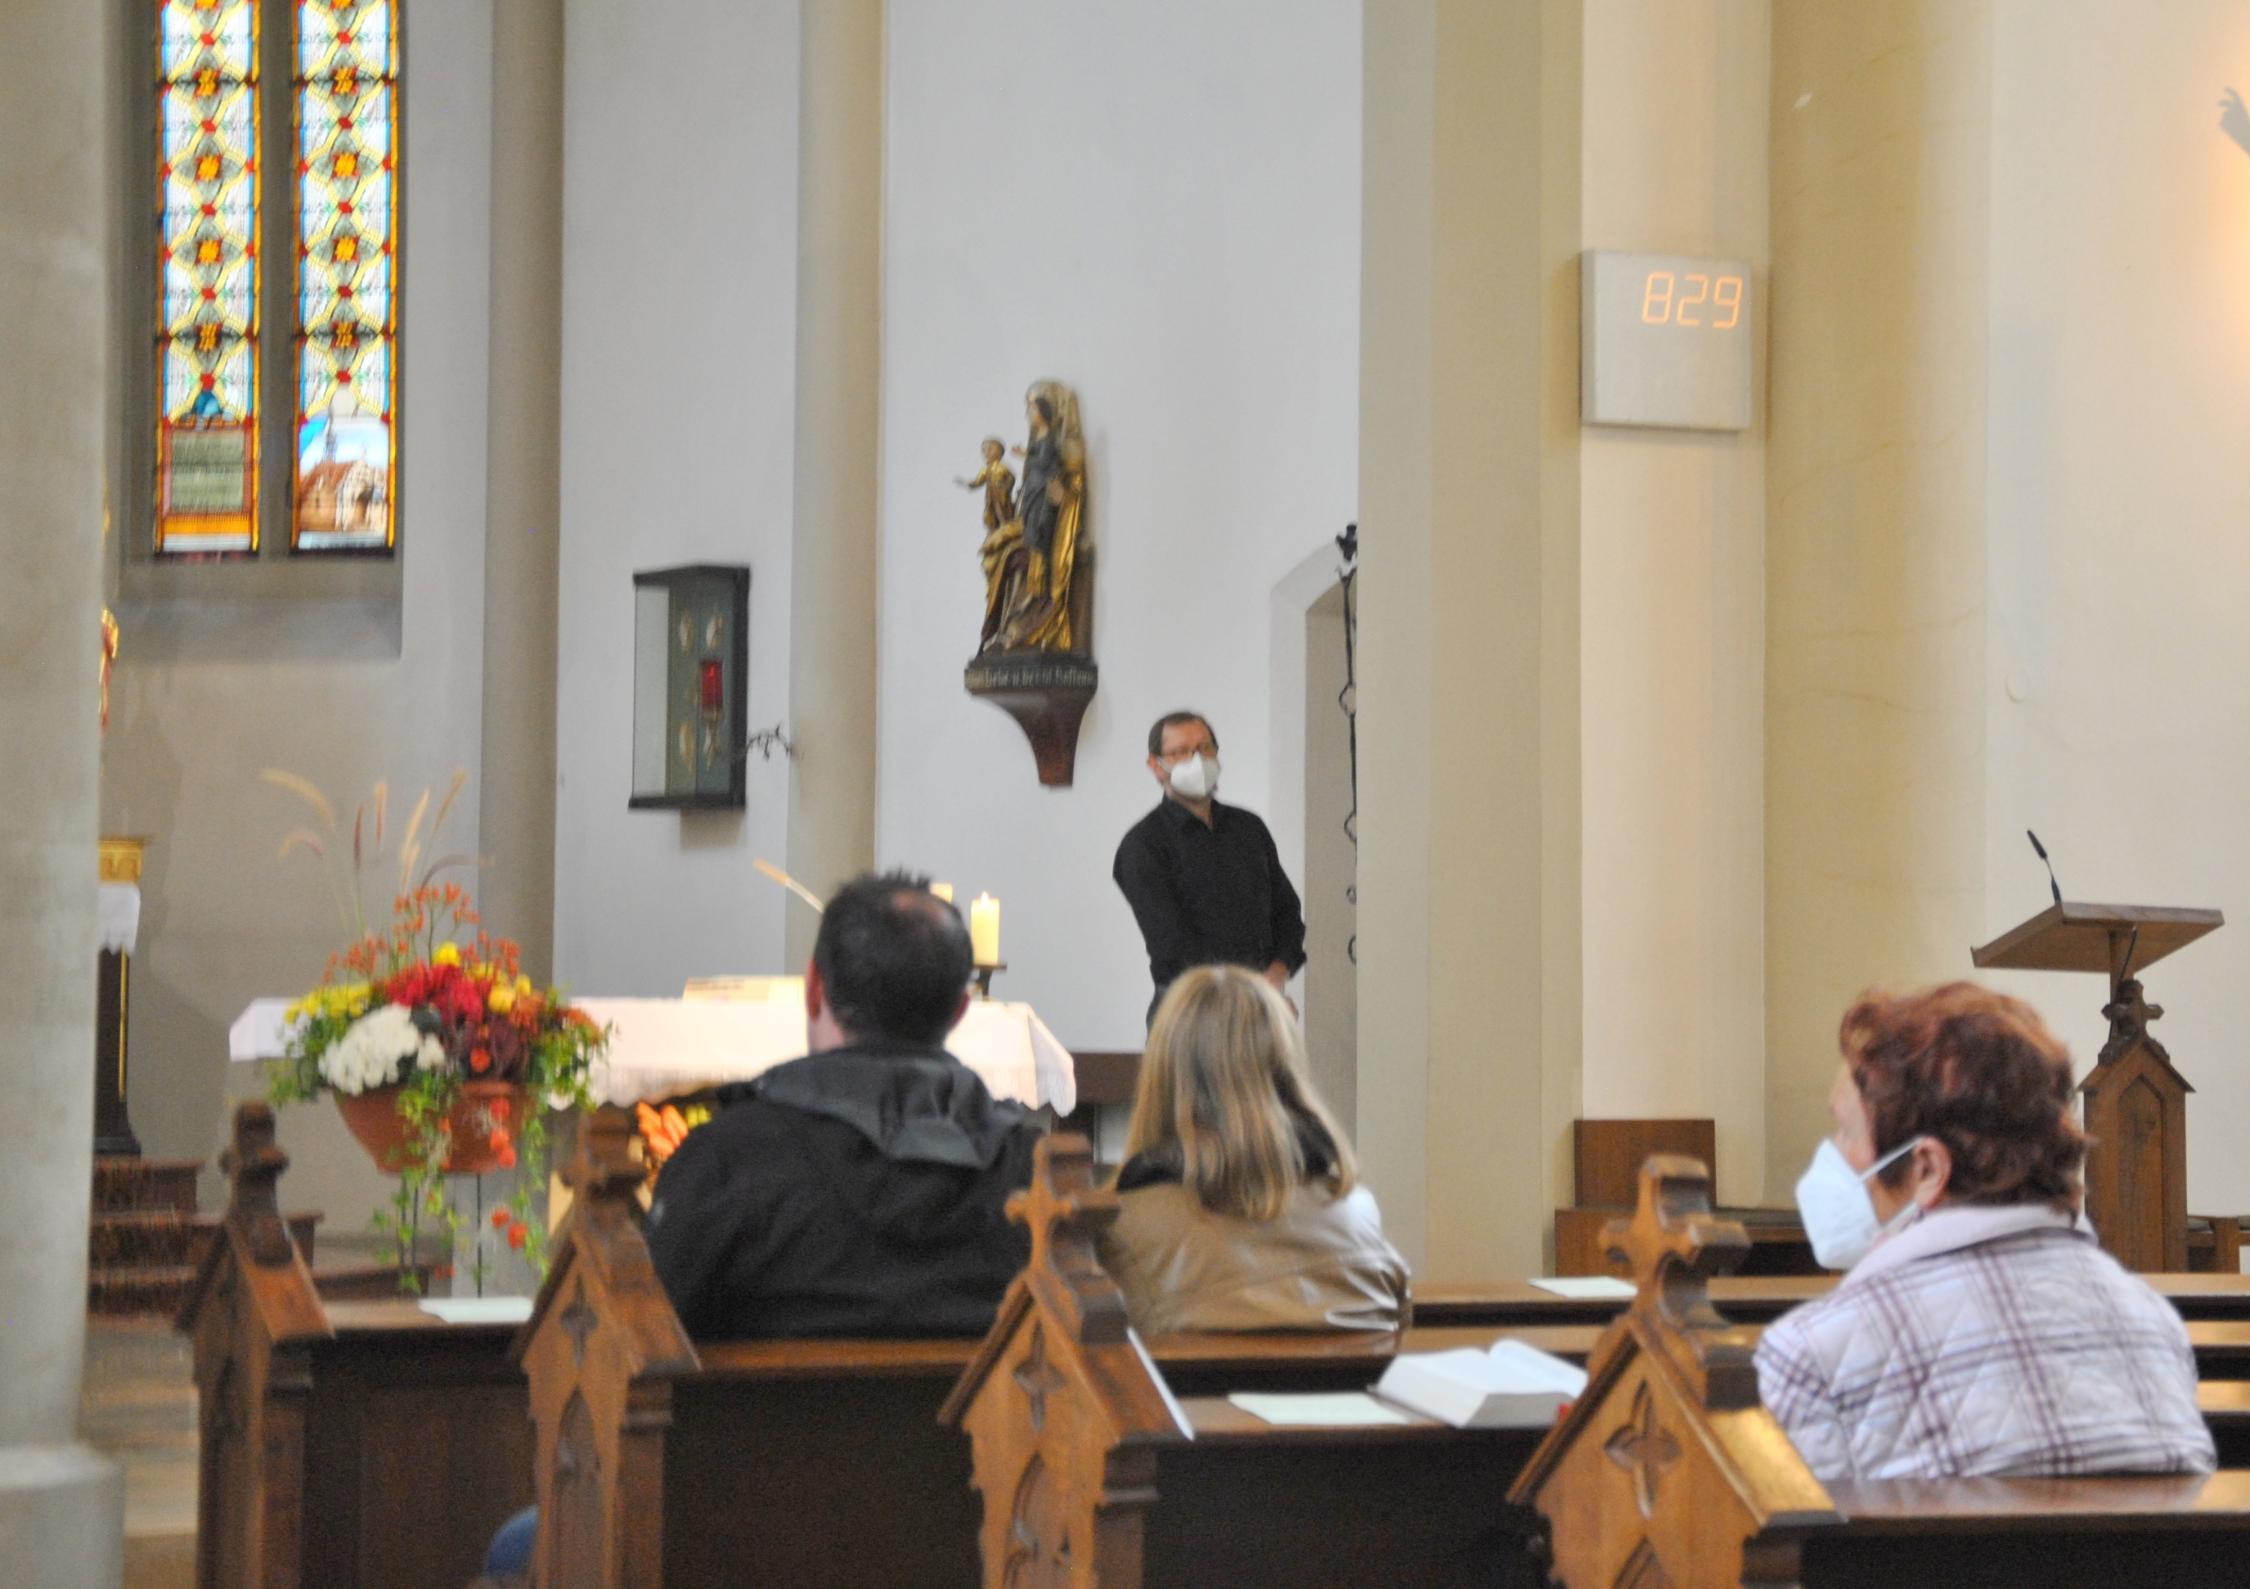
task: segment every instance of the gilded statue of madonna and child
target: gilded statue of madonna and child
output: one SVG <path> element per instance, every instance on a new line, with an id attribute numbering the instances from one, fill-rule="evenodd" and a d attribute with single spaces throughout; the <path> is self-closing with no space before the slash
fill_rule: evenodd
<path id="1" fill-rule="evenodd" d="M 1076 652 L 1084 637 L 1074 634 L 1073 614 L 1085 480 L 1085 452 L 1075 393 L 1061 382 L 1042 380 L 1026 392 L 1027 442 L 1012 450 L 1022 464 L 1020 485 L 998 437 L 983 441 L 983 466 L 976 475 L 955 480 L 959 486 L 983 492 L 984 538 L 980 554 L 987 587 L 979 654 L 1027 650 Z"/>

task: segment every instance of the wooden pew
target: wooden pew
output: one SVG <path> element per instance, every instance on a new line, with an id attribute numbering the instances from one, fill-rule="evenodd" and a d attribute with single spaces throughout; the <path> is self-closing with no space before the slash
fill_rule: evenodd
<path id="1" fill-rule="evenodd" d="M 1094 1256 L 1099 1231 L 1117 1215 L 1116 1194 L 1094 1187 L 1090 1151 L 1082 1138 L 1051 1137 L 1039 1146 L 1032 1187 L 1010 1205 L 1031 1230 L 1032 1260 L 1011 1287 L 993 1326 L 939 1416 L 970 1434 L 981 1501 L 981 1582 L 988 1586 L 1097 1584 L 1109 1589 L 1155 1584 L 1297 1585 L 1311 1583 L 1490 1584 L 1528 1582 L 1526 1536 L 1499 1503 L 1505 1484 L 1536 1438 L 1522 1431 L 1453 1431 L 1419 1419 L 1401 1428 L 1275 1430 L 1220 1399 L 1176 1397 L 1156 1359 L 1128 1326 L 1122 1297 Z"/>
<path id="2" fill-rule="evenodd" d="M 1605 1332 L 1589 1364 L 1589 1389 L 1533 1455 L 1510 1493 L 1513 1503 L 1535 1508 L 1550 1527 L 1550 1565 L 1555 1580 L 1573 1584 L 1726 1583 L 1822 1586 L 2035 1581 L 2044 1586 L 2138 1582 L 2216 1583 L 2239 1577 L 2250 1540 L 2250 1474 L 2235 1469 L 2207 1477 L 2004 1480 L 1821 1486 L 1758 1400 L 1751 1332 L 1722 1320 L 1709 1303 L 1708 1281 L 1740 1257 L 1748 1243 L 1738 1226 L 1712 1217 L 1702 1165 L 1687 1159 L 1653 1156 L 1644 1169 L 1642 1197 L 1631 1226 L 1611 1233 L 1641 1281 L 1634 1305 Z M 2230 1337 L 2240 1326 L 2222 1322 L 2201 1329 Z"/>
<path id="3" fill-rule="evenodd" d="M 516 1348 L 529 1379 L 541 1514 L 538 1582 L 612 1588 L 734 1583 L 756 1562 L 760 1581 L 792 1585 L 976 1582 L 978 1519 L 968 1441 L 937 1420 L 941 1405 L 981 1347 L 974 1339 L 689 1342 L 654 1278 L 631 1190 L 640 1176 L 628 1121 L 603 1111 L 587 1124 L 569 1169 L 574 1204 L 555 1240 L 553 1267 Z M 1419 1350 L 1489 1342 L 1499 1331 L 1475 1326 L 1397 1334 L 1182 1335 L 1154 1346 L 1170 1380 L 1186 1395 L 1236 1388 L 1359 1389 L 1374 1380 L 1403 1342 Z M 1551 1348 L 1585 1352 L 1595 1332 L 1580 1324 L 1509 1331 Z"/>
<path id="4" fill-rule="evenodd" d="M 181 1310 L 180 1327 L 191 1336 L 199 1402 L 197 1582 L 201 1589 L 417 1589 L 464 1583 L 478 1571 L 494 1528 L 530 1500 L 531 1448 L 521 1376 L 508 1361 L 509 1327 L 445 1326 L 408 1300 L 323 1305 L 279 1215 L 275 1182 L 286 1165 L 267 1105 L 247 1102 L 237 1109 L 234 1142 L 222 1159 L 233 1185 L 225 1221 Z"/>
<path id="5" fill-rule="evenodd" d="M 269 1237 L 260 1260 L 260 1209 L 278 1208 L 270 1117 L 254 1105 L 239 1119 L 226 1257 L 201 1278 L 187 1311 L 203 1394 L 202 1583 L 422 1585 L 461 1583 L 476 1569 L 493 1527 L 533 1494 L 527 1386 L 509 1357 L 509 1326 L 443 1324 L 406 1299 L 322 1307 Z M 668 1474 L 681 1503 L 634 1514 L 644 1528 L 654 1519 L 676 1582 L 725 1582 L 745 1559 L 774 1563 L 777 1581 L 850 1581 L 811 1523 L 823 1515 L 874 1551 L 902 1538 L 920 1542 L 897 1562 L 905 1578 L 974 1524 L 965 1444 L 936 1426 L 935 1411 L 976 1350 L 975 1341 L 706 1342 L 698 1369 L 675 1382 Z M 1167 1474 L 1191 1475 L 1195 1461 L 1262 1464 L 1312 1493 L 1339 1443 L 1358 1442 L 1360 1470 L 1411 1461 L 1406 1448 L 1449 1432 L 1271 1432 L 1211 1393 L 1232 1389 L 1357 1389 L 1374 1381 L 1393 1352 L 1485 1344 L 1514 1320 L 1513 1333 L 1564 1355 L 1585 1357 L 1597 1334 L 1583 1308 L 1524 1286 L 1450 1292 L 1455 1310 L 1425 1305 L 1424 1316 L 1497 1320 L 1386 1335 L 1182 1336 L 1152 1342 L 1152 1352 L 1198 1436 L 1197 1451 L 1166 1453 Z M 2250 1460 L 2250 1384 L 2205 1384 L 2204 1404 L 2226 1463 Z M 2208 1371 L 2250 1373 L 2250 1331 L 2213 1332 L 2191 1325 Z M 1157 1544 L 1196 1537 L 1192 1498 L 1170 1477 Z M 805 1506 L 793 1491 L 804 1475 L 865 1473 L 866 1484 Z M 2187 1289 L 2182 1307 L 2242 1308 L 2221 1278 L 2170 1277 Z M 1724 1281 L 1754 1306 L 1776 1309 L 1809 1282 Z M 1506 1480 L 1529 1452 L 1528 1440 L 1495 1441 Z M 646 1414 L 621 1393 L 610 1401 L 621 1423 Z M 871 1453 L 868 1429 L 899 1431 Z M 930 1525 L 935 1516 L 956 1517 L 954 1534 Z M 899 1501 L 936 1495 L 924 1513 Z"/>
<path id="6" fill-rule="evenodd" d="M 1739 1230 L 1711 1218 L 1693 1162 L 1660 1160 L 1625 1246 L 1643 1280 L 1633 1307 L 1600 1336 L 1588 1392 L 1552 1434 L 1445 1430 L 1421 1420 L 1402 1428 L 1273 1429 L 1224 1402 L 1171 1395 L 1158 1360 L 1125 1329 L 1120 1301 L 1091 1255 L 1116 1202 L 1090 1185 L 1083 1152 L 1048 1143 L 1025 1209 L 1035 1256 L 944 1413 L 971 1432 L 982 1507 L 984 1584 L 1066 1584 L 1497 1583 L 1613 1584 L 2010 1582 L 2034 1561 L 2041 1584 L 2135 1581 L 2134 1564 L 2159 1561 L 2175 1582 L 2206 1582 L 2250 1542 L 2250 1476 L 1823 1489 L 1757 1399 L 1752 1329 L 1728 1324 L 1709 1307 L 1705 1282 L 1744 1246 Z M 2215 1421 L 2239 1421 L 2246 1397 L 2238 1391 L 2204 1401 Z"/>

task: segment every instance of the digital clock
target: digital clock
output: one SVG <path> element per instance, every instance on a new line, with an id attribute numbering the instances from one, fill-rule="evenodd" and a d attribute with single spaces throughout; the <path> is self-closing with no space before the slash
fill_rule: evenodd
<path id="1" fill-rule="evenodd" d="M 1751 421 L 1751 274 L 1747 263 L 1591 249 L 1582 256 L 1581 418 L 1588 424 L 1727 430 L 1745 429 Z"/>

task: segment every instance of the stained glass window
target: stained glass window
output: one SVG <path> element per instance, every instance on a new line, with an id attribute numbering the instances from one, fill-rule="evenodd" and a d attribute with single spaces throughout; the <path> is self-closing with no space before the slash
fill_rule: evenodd
<path id="1" fill-rule="evenodd" d="M 255 0 L 162 0 L 159 39 L 160 224 L 156 547 L 160 553 L 246 553 L 257 549 L 257 472 L 259 284 L 258 35 Z"/>
<path id="2" fill-rule="evenodd" d="M 295 479 L 292 544 L 299 551 L 382 551 L 393 545 L 396 483 L 397 43 L 395 0 L 295 0 L 297 294 Z"/>

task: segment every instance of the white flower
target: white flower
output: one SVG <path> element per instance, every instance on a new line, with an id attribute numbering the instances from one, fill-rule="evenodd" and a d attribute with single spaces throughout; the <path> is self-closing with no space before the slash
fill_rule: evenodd
<path id="1" fill-rule="evenodd" d="M 437 1050 L 437 1064 L 444 1059 L 434 1037 L 427 1037 L 414 1026 L 410 1009 L 389 1002 L 373 1009 L 353 1023 L 319 1058 L 321 1075 L 334 1089 L 353 1096 L 395 1082 L 401 1067 L 411 1060 L 427 1069 L 432 1063 L 430 1053 Z"/>

